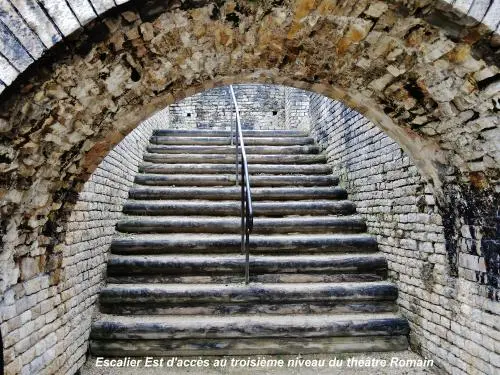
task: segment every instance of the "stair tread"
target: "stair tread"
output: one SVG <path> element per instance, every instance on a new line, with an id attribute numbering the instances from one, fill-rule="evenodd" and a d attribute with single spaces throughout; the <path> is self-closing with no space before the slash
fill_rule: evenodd
<path id="1" fill-rule="evenodd" d="M 185 216 L 177 215 L 165 216 L 159 215 L 155 216 L 135 215 L 127 215 L 118 222 L 132 221 L 147 222 L 184 222 L 189 223 L 197 220 L 218 223 L 235 223 L 239 225 L 241 219 L 239 215 L 233 217 L 231 216 L 211 216 L 199 215 Z M 322 222 L 331 223 L 346 221 L 350 220 L 363 222 L 364 220 L 360 215 L 345 215 L 341 216 L 333 215 L 328 216 L 326 215 L 309 215 L 307 216 L 293 216 L 280 218 L 260 217 L 254 217 L 254 226 L 260 223 L 270 225 L 281 222 L 290 223 L 294 223 L 298 222 L 303 223 L 310 223 L 318 221 Z"/>
<path id="2" fill-rule="evenodd" d="M 128 215 L 118 221 L 116 228 L 120 231 L 161 232 L 179 231 L 188 232 L 210 232 L 223 233 L 227 232 L 240 233 L 241 223 L 241 218 L 238 216 L 176 216 L 178 215 L 166 216 L 161 215 L 153 216 L 136 216 Z M 329 232 L 342 230 L 347 231 L 356 231 L 365 230 L 366 226 L 363 217 L 356 215 L 348 215 L 340 216 L 336 215 L 326 216 L 285 216 L 277 218 L 273 217 L 254 217 L 253 224 L 253 233 L 284 233 L 310 231 L 318 232 L 319 231 Z"/>
<path id="3" fill-rule="evenodd" d="M 112 253 L 128 254 L 133 253 L 161 254 L 166 253 L 170 254 L 175 253 L 230 253 L 239 252 L 241 248 L 241 236 L 237 234 L 189 233 L 139 233 L 133 234 L 116 232 L 111 244 Z M 250 244 L 250 250 L 255 253 L 291 253 L 324 252 L 328 253 L 377 251 L 377 244 L 375 239 L 367 233 L 342 233 L 320 234 L 315 233 L 303 234 L 272 234 L 267 235 L 257 234 L 252 234 Z"/>
<path id="4" fill-rule="evenodd" d="M 194 200 L 186 200 L 182 199 L 176 200 L 140 200 L 130 199 L 123 205 L 123 212 L 128 214 L 137 215 L 171 215 L 180 214 L 189 216 L 199 214 L 209 215 L 213 216 L 240 215 L 241 207 L 241 202 L 238 200 L 204 200 L 200 199 Z M 319 200 L 289 201 L 259 201 L 253 202 L 253 211 L 255 217 L 262 216 L 282 216 L 312 214 L 322 214 L 326 215 L 334 214 L 339 215 L 354 214 L 356 210 L 354 203 L 348 200 L 331 200 L 317 199 Z"/>
<path id="5" fill-rule="evenodd" d="M 401 315 L 393 313 L 360 313 L 358 314 L 313 314 L 267 315 L 262 314 L 217 316 L 211 315 L 160 316 L 142 315 L 103 315 L 94 323 L 91 338 L 127 338 L 132 337 L 136 339 L 186 338 L 231 337 L 298 337 L 315 337 L 352 335 L 361 336 L 403 334 L 408 334 L 408 323 Z"/>
<path id="6" fill-rule="evenodd" d="M 225 284 L 143 283 L 109 284 L 100 291 L 100 305 L 120 304 L 111 308 L 123 308 L 127 305 L 147 304 L 149 308 L 166 304 L 170 307 L 177 305 L 201 306 L 214 303 L 226 306 L 252 303 L 268 305 L 277 305 L 302 303 L 307 304 L 354 303 L 366 303 L 366 305 L 393 302 L 397 299 L 397 289 L 394 284 L 383 281 L 356 282 L 315 283 L 260 283 L 252 282 L 248 284 L 236 283 Z"/>
<path id="7" fill-rule="evenodd" d="M 158 173 L 144 172 L 137 175 L 143 178 L 152 177 L 167 179 L 165 178 L 195 178 L 200 179 L 207 178 L 214 179 L 218 178 L 223 179 L 229 179 L 235 182 L 235 173 L 214 174 L 194 174 L 182 173 L 170 174 Z M 300 175 L 296 174 L 292 175 L 271 175 L 260 174 L 256 175 L 251 175 L 251 179 L 254 180 L 273 179 L 280 180 L 308 179 L 313 179 L 330 180 L 338 178 L 332 175 Z"/>
<path id="8" fill-rule="evenodd" d="M 245 259 L 239 254 L 230 255 L 210 254 L 186 255 L 182 254 L 138 255 L 123 255 L 111 254 L 108 260 L 112 263 L 121 261 L 128 262 L 134 262 L 132 261 L 172 264 L 193 263 L 212 264 L 239 263 L 245 263 Z M 363 259 L 374 260 L 385 259 L 384 253 L 355 253 L 327 255 L 328 254 L 316 255 L 281 255 L 277 256 L 273 255 L 250 255 L 250 264 L 270 264 L 296 262 L 296 263 L 313 261 L 317 262 L 330 263 L 338 262 L 355 259 Z"/>
<path id="9" fill-rule="evenodd" d="M 164 135 L 172 135 L 176 136 L 183 135 L 190 135 L 194 136 L 198 135 L 207 136 L 229 136 L 233 133 L 229 130 L 220 130 L 184 129 L 158 129 L 153 131 L 153 134 L 157 136 Z M 302 137 L 309 136 L 308 132 L 304 131 L 296 130 L 284 130 L 280 129 L 274 130 L 242 130 L 243 136 L 247 136 L 254 133 L 254 136 L 261 135 L 268 136 L 271 134 L 274 136 L 288 136 L 286 137 L 297 136 Z"/>
<path id="10" fill-rule="evenodd" d="M 240 241 L 241 239 L 240 235 L 235 234 L 187 233 L 171 233 L 165 234 L 151 233 L 131 234 L 121 233 L 117 232 L 114 237 L 113 242 L 118 242 L 121 240 L 145 240 L 143 241 L 152 240 L 160 241 L 171 240 L 200 240 L 204 241 L 229 240 Z M 354 233 L 350 234 L 342 233 L 336 233 L 334 234 L 268 234 L 264 235 L 260 234 L 252 234 L 251 239 L 251 243 L 255 243 L 261 241 L 280 241 L 278 240 L 287 241 L 299 240 L 306 241 L 323 241 L 336 239 L 345 240 L 352 239 L 369 240 L 373 240 L 373 236 L 366 233 Z"/>
<path id="11" fill-rule="evenodd" d="M 239 200 L 218 200 L 218 201 L 202 199 L 198 199 L 194 201 L 191 199 L 147 199 L 128 199 L 125 204 L 139 204 L 178 205 L 207 205 L 211 206 L 226 205 L 232 206 L 241 204 Z M 309 207 L 312 205 L 337 205 L 346 203 L 355 205 L 351 200 L 338 200 L 316 199 L 308 199 L 310 200 L 292 201 L 282 201 L 264 200 L 253 202 L 254 208 L 258 206 L 272 206 Z"/>
<path id="12" fill-rule="evenodd" d="M 189 161 L 189 157 L 203 158 L 205 160 L 210 158 L 227 160 L 230 159 L 235 159 L 235 154 L 225 154 L 209 153 L 199 154 L 181 153 L 169 154 L 149 153 L 147 152 L 143 155 L 149 157 L 149 156 L 163 159 L 176 158 L 184 158 Z M 249 154 L 248 157 L 249 159 L 253 158 L 257 160 L 260 158 L 263 159 L 268 159 L 281 158 L 286 160 L 301 159 L 322 160 L 326 160 L 326 156 L 323 154 L 282 154 L 278 153 L 276 154 Z"/>
<path id="13" fill-rule="evenodd" d="M 225 173 L 235 173 L 235 163 L 198 163 L 194 164 L 190 163 L 166 163 L 142 162 L 139 166 L 139 170 L 143 172 L 148 171 L 152 173 L 166 173 L 162 171 L 184 171 L 181 173 L 195 173 L 195 171 L 201 171 L 205 173 L 212 172 L 212 174 Z M 251 175 L 259 173 L 271 173 L 280 175 L 297 174 L 297 171 L 304 175 L 311 174 L 331 174 L 331 168 L 327 165 L 323 163 L 313 164 L 287 164 L 283 165 L 263 164 L 253 163 L 249 165 L 249 172 Z"/>
<path id="14" fill-rule="evenodd" d="M 172 154 L 176 153 L 181 154 L 186 153 L 229 154 L 235 155 L 235 145 L 163 145 L 151 145 L 146 148 L 149 153 L 165 153 Z M 265 145 L 245 146 L 246 154 L 313 154 L 319 152 L 319 147 L 315 145 Z"/>
<path id="15" fill-rule="evenodd" d="M 302 300 L 307 300 L 313 297 L 314 293 L 325 293 L 330 297 L 334 297 L 335 292 L 341 292 L 341 297 L 345 297 L 351 294 L 360 299 L 371 297 L 381 297 L 373 294 L 374 290 L 384 288 L 392 292 L 390 300 L 396 299 L 396 288 L 394 284 L 388 281 L 372 281 L 370 282 L 347 282 L 325 283 L 257 283 L 253 282 L 248 284 L 181 284 L 177 283 L 171 284 L 164 283 L 160 284 L 146 283 L 114 284 L 109 284 L 101 290 L 103 294 L 112 293 L 139 291 L 142 293 L 155 293 L 156 298 L 160 293 L 169 294 L 177 294 L 187 298 L 195 298 L 194 293 L 202 293 L 214 297 L 219 293 L 225 293 L 233 295 L 231 301 L 235 301 L 241 299 L 240 295 L 251 296 L 255 296 L 267 300 L 274 293 L 278 293 L 279 297 L 285 298 L 288 293 L 300 294 Z"/>
<path id="16" fill-rule="evenodd" d="M 212 163 L 221 163 L 225 164 L 233 162 L 236 156 L 229 154 L 188 154 L 190 153 L 175 154 L 144 153 L 143 160 L 149 162 L 183 163 L 189 162 Z M 269 164 L 316 164 L 320 162 L 326 162 L 326 156 L 322 154 L 248 154 L 247 159 L 248 163 Z"/>
<path id="17" fill-rule="evenodd" d="M 237 180 L 235 174 L 166 174 L 142 173 L 136 175 L 134 182 L 139 185 L 152 186 L 197 186 L 201 187 L 219 185 L 235 185 Z M 324 186 L 335 185 L 339 182 L 339 177 L 328 175 L 310 175 L 251 175 L 250 180 L 252 187 L 273 186 Z M 242 179 L 238 174 L 238 182 Z"/>
<path id="18" fill-rule="evenodd" d="M 166 186 L 145 186 L 135 184 L 129 191 L 129 197 L 133 199 L 142 200 L 159 199 L 163 198 L 172 199 L 191 199 L 195 200 L 200 199 L 219 200 L 240 199 L 241 191 L 241 187 L 188 187 Z M 253 202 L 264 200 L 284 201 L 297 200 L 308 200 L 314 198 L 319 198 L 335 200 L 345 200 L 347 197 L 347 193 L 343 188 L 337 187 L 316 187 L 312 188 L 308 187 L 275 187 L 273 188 L 265 187 L 250 188 Z"/>
<path id="19" fill-rule="evenodd" d="M 182 144 L 189 145 L 200 144 L 196 142 L 205 142 L 213 144 L 229 145 L 231 144 L 231 140 L 229 136 L 217 136 L 199 135 L 193 136 L 171 135 L 153 135 L 150 139 L 150 144 L 155 144 L 163 142 L 175 142 L 175 144 Z M 244 143 L 249 145 L 255 142 L 259 144 L 268 144 L 270 145 L 284 143 L 282 144 L 300 145 L 305 143 L 310 144 L 314 143 L 314 139 L 309 136 L 286 136 L 282 135 L 276 136 L 272 134 L 257 136 L 252 136 L 247 134 L 247 136 L 243 135 Z"/>

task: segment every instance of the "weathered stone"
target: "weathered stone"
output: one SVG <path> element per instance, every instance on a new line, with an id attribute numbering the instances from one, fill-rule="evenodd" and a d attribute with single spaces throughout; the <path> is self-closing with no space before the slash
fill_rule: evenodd
<path id="1" fill-rule="evenodd" d="M 45 0 L 41 0 L 40 2 L 44 7 L 44 8 L 53 20 L 59 29 L 65 36 L 69 35 L 80 27 L 80 24 L 71 9 L 68 5 L 64 0 L 53 0 L 49 1 Z"/>
<path id="2" fill-rule="evenodd" d="M 37 260 L 33 258 L 29 257 L 26 257 L 21 260 L 21 276 L 22 280 L 28 280 L 38 273 L 40 270 Z"/>
<path id="3" fill-rule="evenodd" d="M 479 221 L 486 234 L 492 231 L 486 220 L 492 220 L 493 193 L 498 187 L 498 129 L 480 120 L 496 117 L 499 106 L 494 77 L 499 72 L 492 61 L 491 37 L 470 38 L 473 61 L 451 44 L 446 25 L 433 26 L 419 17 L 433 12 L 433 4 L 414 14 L 418 2 L 404 3 L 412 17 L 406 16 L 400 2 L 383 2 L 389 6 L 374 26 L 357 15 L 369 8 L 364 1 L 351 7 L 347 2 L 338 8 L 326 3 L 321 7 L 301 1 L 273 8 L 265 3 L 231 5 L 237 17 L 213 19 L 214 7 L 201 5 L 194 11 L 185 2 L 180 10 L 157 11 L 153 24 L 154 37 L 148 41 L 145 33 L 131 43 L 124 35 L 141 29 L 141 17 L 129 24 L 116 16 L 111 36 L 89 29 L 89 35 L 100 35 L 93 42 L 67 39 L 64 57 L 56 55 L 48 62 L 42 62 L 1 97 L 1 115 L 10 130 L 2 134 L 2 144 L 15 148 L 15 158 L 6 164 L 1 193 L 3 239 L 1 291 L 16 285 L 20 270 L 14 260 L 33 252 L 32 246 L 43 248 L 34 252 L 50 259 L 54 244 L 63 242 L 66 234 L 71 243 L 89 236 L 95 241 L 101 232 L 84 227 L 67 234 L 67 217 L 84 182 L 112 147 L 142 120 L 166 105 L 207 88 L 233 82 L 272 82 L 304 88 L 341 100 L 377 124 L 408 153 L 424 178 L 433 182 L 438 206 L 450 209 L 443 216 L 447 246 L 429 261 L 454 264 L 453 257 L 462 244 L 454 230 L 456 223 Z M 423 239 L 423 225 L 430 231 L 424 235 L 431 241 L 439 241 L 439 226 L 410 221 L 419 219 L 404 214 L 420 208 L 407 204 L 397 205 L 391 212 L 387 203 L 379 215 L 395 215 L 380 232 L 398 239 L 417 227 Z M 16 7 L 45 45 L 50 46 L 62 38 L 36 1 L 22 0 L 14 2 Z M 457 290 L 469 290 L 476 306 L 498 312 L 492 300 L 499 297 L 487 274 L 468 275 L 455 284 Z M 411 298 L 428 298 L 430 304 L 441 293 L 443 305 L 458 303 L 451 299 L 453 288 L 436 285 L 435 295 L 422 288 L 418 276 L 402 275 L 408 304 L 414 303 Z M 385 181 L 378 175 L 359 181 L 359 187 L 389 187 L 403 196 L 413 194 L 400 178 L 400 172 L 389 169 Z M 19 73 L 8 61 L 0 57 L 2 87 L 10 85 Z M 369 88 L 369 83 L 384 77 L 390 64 L 406 71 L 387 84 Z M 394 243 L 388 243 L 385 250 L 393 255 L 392 264 L 409 255 Z M 481 248 L 493 259 L 498 244 L 485 236 Z M 479 14 L 485 15 L 490 1 L 475 1 L 469 12 Z M 98 13 L 115 6 L 114 1 L 93 2 Z M 100 186 L 87 194 L 110 195 L 110 186 Z M 53 284 L 64 281 L 64 275 L 60 269 L 51 272 Z M 431 348 L 429 330 L 422 327 L 423 347 Z M 478 251 L 478 243 L 467 243 L 468 251 Z M 131 173 L 122 171 L 116 175 L 118 181 Z M 51 13 L 59 3 L 68 9 L 66 3 L 52 2 Z M 471 155 L 483 155 L 481 160 L 470 160 Z M 123 198 L 109 198 L 112 206 Z M 462 200 L 468 202 L 464 211 L 458 203 Z M 116 187 L 117 197 L 127 193 Z M 101 251 L 104 243 L 92 243 Z M 117 158 L 114 166 L 127 163 Z M 425 116 L 430 122 L 424 125 L 420 122 Z M 32 303 L 18 302 L 21 308 Z M 74 128 L 82 128 L 83 138 Z M 465 26 L 464 33 L 473 32 Z M 455 34 L 453 40 L 463 40 Z M 74 256 L 80 251 L 73 247 Z"/>
<path id="4" fill-rule="evenodd" d="M 7 27 L 2 23 L 0 23 L 0 49 L 8 60 L 8 62 L 14 66 L 17 70 L 22 71 L 26 69 L 34 60 L 33 59 L 14 35 L 12 35 Z M 3 80 L 3 73 L 2 78 Z"/>
<path id="5" fill-rule="evenodd" d="M 364 13 L 371 17 L 379 18 L 388 8 L 387 4 L 383 2 L 379 1 L 372 3 Z"/>
<path id="6" fill-rule="evenodd" d="M 68 0 L 68 3 L 71 8 L 72 12 L 75 14 L 78 19 L 79 23 L 83 26 L 92 20 L 97 16 L 94 11 L 90 3 L 76 0 Z"/>
<path id="7" fill-rule="evenodd" d="M 113 0 L 90 0 L 98 13 L 101 14 L 115 6 L 115 4 Z"/>

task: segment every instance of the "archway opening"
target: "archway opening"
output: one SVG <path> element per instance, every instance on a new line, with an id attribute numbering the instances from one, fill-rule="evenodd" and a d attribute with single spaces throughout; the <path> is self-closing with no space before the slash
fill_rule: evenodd
<path id="1" fill-rule="evenodd" d="M 218 7 L 208 3 L 197 8 L 161 9 L 146 18 L 132 6 L 89 26 L 89 30 L 106 29 L 105 37 L 96 41 L 67 41 L 65 53 L 48 62 L 40 62 L 39 71 L 31 73 L 4 93 L 2 104 L 2 229 L 4 249 L 2 253 L 2 288 L 6 305 L 12 307 L 11 296 L 21 296 L 11 290 L 23 272 L 18 260 L 29 254 L 37 260 L 26 260 L 25 270 L 41 267 L 49 276 L 33 281 L 23 279 L 23 288 L 33 292 L 39 283 L 52 299 L 57 292 L 53 287 L 59 280 L 61 230 L 84 183 L 110 149 L 141 121 L 167 104 L 208 88 L 234 82 L 278 83 L 311 90 L 342 101 L 366 116 L 400 143 L 426 178 L 433 181 L 437 201 L 443 213 L 448 257 L 464 252 L 468 256 L 452 260 L 461 284 L 468 287 L 465 295 L 456 291 L 452 279 L 439 296 L 455 299 L 454 305 L 466 311 L 477 309 L 484 312 L 484 320 L 463 332 L 450 324 L 449 331 L 461 337 L 474 337 L 473 332 L 490 332 L 492 316 L 499 311 L 494 301 L 498 298 L 498 244 L 496 228 L 498 200 L 498 84 L 498 68 L 494 60 L 495 36 L 479 25 L 448 29 L 449 24 L 436 26 L 447 15 L 432 5 L 401 7 L 397 4 L 385 3 L 336 6 L 328 2 L 310 5 L 298 3 L 277 5 L 267 4 L 228 3 Z M 492 369 L 484 362 L 471 360 L 464 364 L 455 359 L 447 363 L 448 368 L 473 366 L 487 372 Z M 452 347 L 447 335 L 442 334 L 443 346 Z M 466 358 L 472 357 L 469 351 L 460 349 Z"/>

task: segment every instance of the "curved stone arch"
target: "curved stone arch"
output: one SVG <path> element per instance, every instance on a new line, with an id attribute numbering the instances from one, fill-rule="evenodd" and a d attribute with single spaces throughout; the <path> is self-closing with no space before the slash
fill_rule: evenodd
<path id="1" fill-rule="evenodd" d="M 51 266 L 44 264 L 44 272 L 53 273 L 52 265 L 62 261 L 58 248 L 67 216 L 82 185 L 108 151 L 141 121 L 167 105 L 208 88 L 233 83 L 255 82 L 280 84 L 309 90 L 340 100 L 369 118 L 394 139 L 411 155 L 423 174 L 441 191 L 442 204 L 449 214 L 448 237 L 453 238 L 464 222 L 462 210 L 456 213 L 456 201 L 449 200 L 450 185 L 467 198 L 476 194 L 480 203 L 473 217 L 489 214 L 496 201 L 494 186 L 498 179 L 498 145 L 495 140 L 499 127 L 498 66 L 465 42 L 451 40 L 444 31 L 415 16 L 399 19 L 401 8 L 381 2 L 381 8 L 337 9 L 331 0 L 311 8 L 308 2 L 275 6 L 263 4 L 227 3 L 220 7 L 210 4 L 191 9 L 187 7 L 160 12 L 154 20 L 143 21 L 135 11 L 113 14 L 88 26 L 89 33 L 106 25 L 109 34 L 89 44 L 84 40 L 67 41 L 64 53 L 39 63 L 37 71 L 32 71 L 4 92 L 0 105 L 1 163 L 3 183 L 0 191 L 4 248 L 2 258 L 12 264 L 15 257 L 37 247 L 43 248 Z M 1 291 L 15 284 L 17 276 L 2 280 Z M 482 47 L 482 33 L 475 41 Z"/>
<path id="2" fill-rule="evenodd" d="M 334 1 L 325 0 L 318 5 L 298 2 L 291 7 L 244 3 L 226 3 L 219 8 L 212 4 L 190 9 L 164 10 L 153 22 L 142 21 L 138 13 L 129 10 L 93 24 L 98 33 L 104 23 L 110 34 L 88 47 L 88 40 L 76 40 L 63 56 L 55 55 L 53 62 L 10 90 L 11 94 L 2 104 L 1 130 L 3 137 L 4 180 L 8 187 L 2 194 L 4 204 L 12 214 L 8 227 L 15 231 L 17 227 L 38 228 L 31 235 L 48 227 L 57 227 L 64 208 L 58 203 L 68 195 L 75 194 L 106 153 L 142 120 L 174 101 L 211 87 L 234 82 L 276 83 L 311 90 L 341 101 L 369 118 L 403 147 L 411 156 L 425 177 L 434 183 L 439 198 L 444 199 L 440 186 L 451 178 L 472 182 L 477 187 L 491 191 L 498 178 L 498 145 L 495 139 L 499 127 L 497 111 L 499 107 L 498 67 L 472 56 L 468 45 L 451 41 L 441 30 L 416 17 L 398 18 L 400 9 L 381 2 L 369 7 L 344 3 L 337 9 Z M 484 155 L 485 162 L 478 167 L 475 160 Z M 483 129 L 492 139 L 484 139 Z"/>
<path id="3" fill-rule="evenodd" d="M 33 63 L 39 59 L 49 49 L 97 18 L 101 18 L 114 9 L 119 9 L 138 2 L 127 0 L 97 0 L 69 1 L 55 0 L 51 1 L 19 0 L 0 0 L 0 93 Z M 475 29 L 475 33 L 482 35 L 492 34 L 495 39 L 494 43 L 499 44 L 500 28 L 500 15 L 498 11 L 500 4 L 497 0 L 450 0 L 428 1 L 415 4 L 400 0 L 396 2 L 414 11 L 425 14 L 430 14 L 430 18 L 434 18 L 439 13 L 450 15 L 460 25 Z M 149 1 L 144 7 L 153 7 L 156 1 Z M 480 31 L 476 28 L 481 25 Z"/>
<path id="4" fill-rule="evenodd" d="M 348 107 L 358 112 L 375 124 L 407 153 L 419 169 L 422 176 L 432 183 L 439 193 L 442 184 L 436 163 L 446 163 L 446 157 L 437 144 L 431 140 L 421 139 L 414 131 L 401 129 L 394 121 L 381 110 L 373 100 L 359 93 L 352 94 L 336 86 L 312 83 L 282 76 L 278 70 L 263 70 L 249 74 L 221 77 L 217 79 L 206 81 L 201 85 L 194 85 L 175 93 L 175 96 L 168 92 L 161 96 L 157 96 L 153 102 L 146 108 L 135 108 L 117 120 L 122 123 L 120 133 L 115 134 L 94 146 L 96 153 L 92 154 L 93 160 L 87 164 L 86 173 L 91 174 L 100 161 L 107 155 L 108 151 L 115 147 L 128 134 L 139 124 L 167 106 L 174 103 L 216 87 L 241 84 L 269 84 L 280 85 L 312 92 L 343 103 Z"/>

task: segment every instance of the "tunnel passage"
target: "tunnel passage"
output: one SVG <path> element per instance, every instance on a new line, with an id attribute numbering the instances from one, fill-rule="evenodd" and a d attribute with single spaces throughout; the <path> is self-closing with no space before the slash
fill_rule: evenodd
<path id="1" fill-rule="evenodd" d="M 420 5 L 383 2 L 350 4 L 325 1 L 316 3 L 300 2 L 275 5 L 241 3 L 201 4 L 195 10 L 187 4 L 175 9 L 156 8 L 155 12 L 147 12 L 131 3 L 89 24 L 74 41 L 71 36 L 3 91 L 1 100 L 2 164 L 2 288 L 8 317 L 13 317 L 13 301 L 32 295 L 34 291 L 50 289 L 56 295 L 59 282 L 66 223 L 83 185 L 109 150 L 141 121 L 167 105 L 208 88 L 234 82 L 280 83 L 305 89 L 337 99 L 362 114 L 397 142 L 413 161 L 419 172 L 432 186 L 424 189 L 427 196 L 432 194 L 444 217 L 445 249 L 451 275 L 441 293 L 448 298 L 466 298 L 456 291 L 461 282 L 461 261 L 469 279 L 474 279 L 485 299 L 477 298 L 474 307 L 464 307 L 462 312 L 480 314 L 488 323 L 497 312 L 498 246 L 498 64 L 496 60 L 497 34 L 491 32 L 491 15 L 483 25 L 456 11 L 428 4 Z M 496 358 L 489 343 L 486 352 L 470 343 L 472 353 L 482 353 L 481 361 L 475 361 L 475 354 L 464 354 L 467 363 L 454 359 L 457 368 L 490 370 L 483 364 Z M 49 363 L 56 354 L 52 352 L 36 363 Z M 481 324 L 476 325 L 473 332 L 490 332 Z M 457 255 L 464 249 L 471 256 L 460 259 Z M 51 348 L 56 340 L 52 334 L 46 341 Z M 477 6 L 473 4 L 467 12 L 477 12 Z M 472 337 L 472 330 L 464 330 L 464 335 Z M 424 274 L 429 276 L 434 270 L 428 267 Z M 12 77 L 24 69 L 20 64 Z M 24 359 L 31 364 L 31 351 Z M 417 314 L 420 307 L 408 306 Z M 207 35 L 206 30 L 215 30 L 214 35 Z M 15 286 L 20 284 L 19 292 L 13 292 Z"/>

